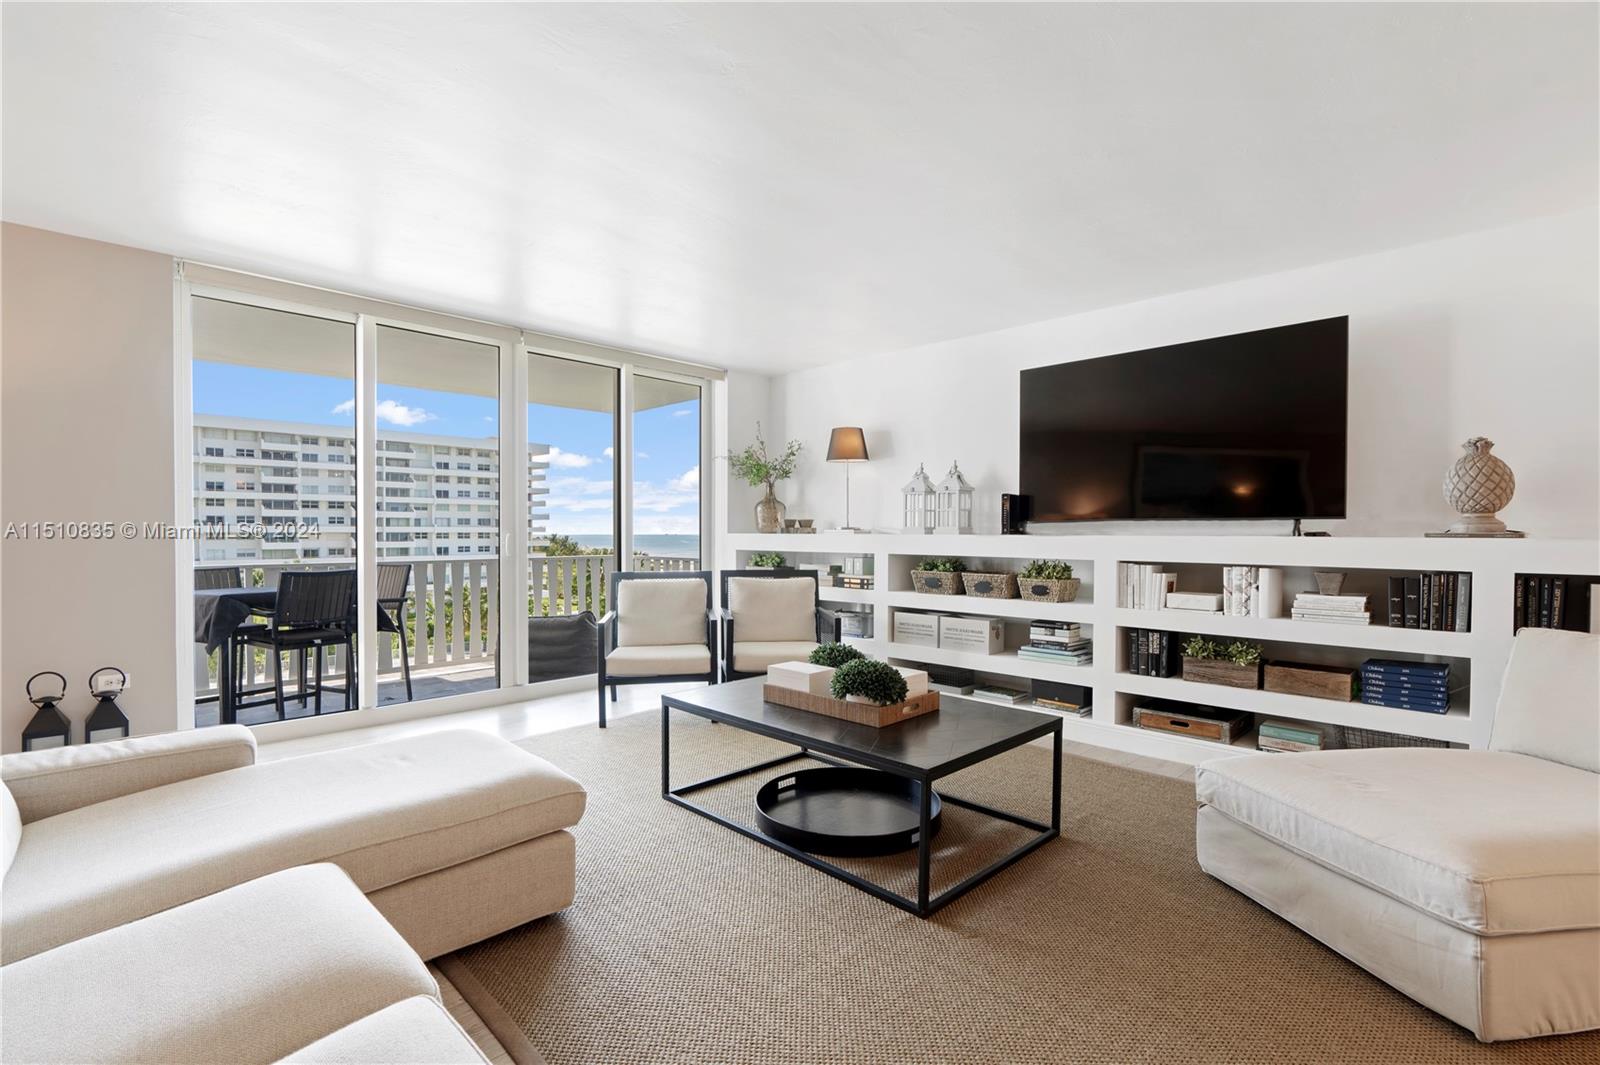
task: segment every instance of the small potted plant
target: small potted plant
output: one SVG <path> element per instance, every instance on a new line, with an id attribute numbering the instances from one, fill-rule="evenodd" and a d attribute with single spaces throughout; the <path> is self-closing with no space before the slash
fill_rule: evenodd
<path id="1" fill-rule="evenodd" d="M 1023 599 L 1038 602 L 1055 603 L 1075 601 L 1081 582 L 1073 577 L 1073 567 L 1069 563 L 1055 560 L 1033 559 L 1022 571 L 1018 578 L 1019 591 Z"/>
<path id="2" fill-rule="evenodd" d="M 955 557 L 925 558 L 918 568 L 913 569 L 911 573 L 913 590 L 921 593 L 947 595 L 961 594 L 963 590 L 960 575 L 967 569 L 964 561 Z"/>
<path id="3" fill-rule="evenodd" d="M 786 556 L 779 552 L 757 552 L 751 556 L 750 565 L 754 568 L 769 568 L 773 569 L 782 568 L 786 565 Z"/>
<path id="4" fill-rule="evenodd" d="M 907 699 L 908 689 L 905 679 L 897 669 L 887 663 L 862 657 L 848 661 L 836 668 L 830 689 L 835 698 L 881 706 L 902 703 Z"/>
<path id="5" fill-rule="evenodd" d="M 1257 690 L 1261 686 L 1262 650 L 1260 645 L 1247 641 L 1236 641 L 1225 643 L 1196 635 L 1185 642 L 1182 648 L 1183 654 L 1182 676 L 1184 680 Z"/>
<path id="6" fill-rule="evenodd" d="M 775 483 L 793 476 L 803 444 L 797 440 L 788 441 L 781 454 L 774 456 L 769 453 L 758 422 L 756 426 L 755 441 L 741 451 L 728 456 L 731 471 L 753 487 L 765 487 L 765 494 L 755 507 L 757 531 L 763 533 L 778 533 L 784 526 L 785 504 L 775 496 Z"/>
<path id="7" fill-rule="evenodd" d="M 849 662 L 865 658 L 862 652 L 855 647 L 844 643 L 825 643 L 817 646 L 808 657 L 809 664 L 827 667 L 835 670 Z"/>

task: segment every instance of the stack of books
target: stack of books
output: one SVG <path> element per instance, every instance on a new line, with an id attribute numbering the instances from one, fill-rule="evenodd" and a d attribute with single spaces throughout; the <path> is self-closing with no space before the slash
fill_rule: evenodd
<path id="1" fill-rule="evenodd" d="M 873 590 L 873 577 L 869 575 L 865 576 L 846 574 L 834 574 L 834 587 L 846 589 L 861 590 Z"/>
<path id="2" fill-rule="evenodd" d="M 1019 648 L 1017 652 L 1019 658 L 1071 665 L 1090 665 L 1092 660 L 1092 644 L 1076 623 L 1052 621 L 1033 621 L 1030 627 L 1028 643 Z"/>
<path id="3" fill-rule="evenodd" d="M 1267 720 L 1258 725 L 1257 750 L 1274 753 L 1286 753 L 1324 750 L 1337 745 L 1338 730 L 1330 726 L 1295 721 Z"/>
<path id="4" fill-rule="evenodd" d="M 1030 698 L 1030 693 L 997 685 L 978 685 L 971 690 L 970 697 L 980 700 L 1008 705 L 1015 705 L 1027 702 Z"/>
<path id="5" fill-rule="evenodd" d="M 1532 627 L 1559 629 L 1569 628 L 1581 631 L 1586 623 L 1592 633 L 1596 629 L 1596 614 L 1591 577 L 1571 577 L 1556 575 L 1518 574 L 1515 579 L 1513 628 Z M 1457 616 L 1459 621 L 1464 607 L 1458 607 Z"/>
<path id="6" fill-rule="evenodd" d="M 1152 564 L 1134 564 L 1128 563 L 1121 566 L 1121 586 L 1119 590 L 1119 606 L 1132 609 L 1158 610 L 1164 607 L 1167 593 L 1176 589 L 1176 574 L 1164 572 Z"/>
<path id="7" fill-rule="evenodd" d="M 1133 674 L 1160 677 L 1172 677 L 1178 674 L 1181 657 L 1179 643 L 1174 633 L 1161 631 L 1132 628 L 1127 629 L 1127 671 Z"/>
<path id="8" fill-rule="evenodd" d="M 1370 613 L 1368 609 L 1368 597 L 1364 595 L 1326 595 L 1314 593 L 1301 593 L 1296 595 L 1291 613 L 1292 619 L 1345 624 L 1366 625 L 1370 623 Z"/>
<path id="9" fill-rule="evenodd" d="M 1406 627 L 1437 631 L 1470 631 L 1471 573 L 1428 573 L 1415 576 L 1392 576 L 1388 578 L 1388 599 L 1387 622 L 1390 627 Z"/>
<path id="10" fill-rule="evenodd" d="M 1370 658 L 1361 666 L 1361 702 L 1370 705 L 1442 714 L 1448 712 L 1451 693 L 1450 682 L 1450 668 L 1448 663 L 1424 663 Z"/>

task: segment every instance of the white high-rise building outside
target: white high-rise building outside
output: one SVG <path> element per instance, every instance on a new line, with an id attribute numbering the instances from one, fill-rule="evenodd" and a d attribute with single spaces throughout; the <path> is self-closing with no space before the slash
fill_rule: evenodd
<path id="1" fill-rule="evenodd" d="M 357 503 L 354 428 L 196 413 L 193 428 L 193 495 L 195 521 L 209 527 L 224 526 L 230 535 L 198 539 L 195 558 L 199 563 L 241 560 L 288 561 L 356 556 Z M 499 447 L 497 437 L 475 438 L 383 429 L 377 437 L 377 505 L 373 509 L 379 558 L 484 557 L 499 554 Z M 529 544 L 544 537 L 549 514 L 542 507 L 550 446 L 532 442 L 528 446 Z M 237 536 L 238 526 L 261 526 L 263 535 Z"/>

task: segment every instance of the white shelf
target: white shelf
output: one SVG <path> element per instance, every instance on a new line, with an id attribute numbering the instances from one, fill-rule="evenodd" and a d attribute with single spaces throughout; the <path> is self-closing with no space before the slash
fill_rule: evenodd
<path id="1" fill-rule="evenodd" d="M 921 663 L 947 666 L 1030 679 L 1037 679 L 1091 686 L 1095 683 L 1093 666 L 1077 666 L 1036 661 L 1020 658 L 1013 650 L 992 655 L 917 645 L 885 642 L 877 645 L 876 653 L 882 657 L 903 659 Z"/>
<path id="2" fill-rule="evenodd" d="M 1091 622 L 1094 609 L 1091 602 L 1042 603 L 1016 599 L 994 599 L 977 596 L 928 594 L 911 591 L 883 592 L 880 601 L 897 608 L 1029 620 L 1046 620 Z"/>
<path id="3" fill-rule="evenodd" d="M 1115 612 L 1116 624 L 1120 626 L 1256 639 L 1262 640 L 1444 656 L 1466 657 L 1470 655 L 1470 632 L 1434 631 L 1373 625 L 1355 625 L 1292 620 L 1288 618 L 1262 618 L 1176 610 L 1139 610 L 1119 608 Z"/>
<path id="4" fill-rule="evenodd" d="M 1230 708 L 1268 716 L 1380 730 L 1457 743 L 1469 743 L 1472 737 L 1469 715 L 1464 709 L 1455 708 L 1443 715 L 1253 689 L 1246 689 L 1167 678 L 1118 673 L 1115 677 L 1115 689 L 1120 692 Z"/>

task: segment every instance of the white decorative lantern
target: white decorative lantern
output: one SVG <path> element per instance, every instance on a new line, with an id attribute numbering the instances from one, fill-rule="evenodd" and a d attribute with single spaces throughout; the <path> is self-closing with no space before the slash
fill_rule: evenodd
<path id="1" fill-rule="evenodd" d="M 935 497 L 935 532 L 947 534 L 967 534 L 972 532 L 972 517 L 973 489 L 964 477 L 954 461 L 948 473 L 938 486 Z"/>
<path id="2" fill-rule="evenodd" d="M 904 531 L 908 533 L 924 534 L 933 532 L 935 524 L 935 487 L 925 472 L 924 465 L 920 464 L 911 481 L 902 489 L 904 510 L 903 521 Z"/>

